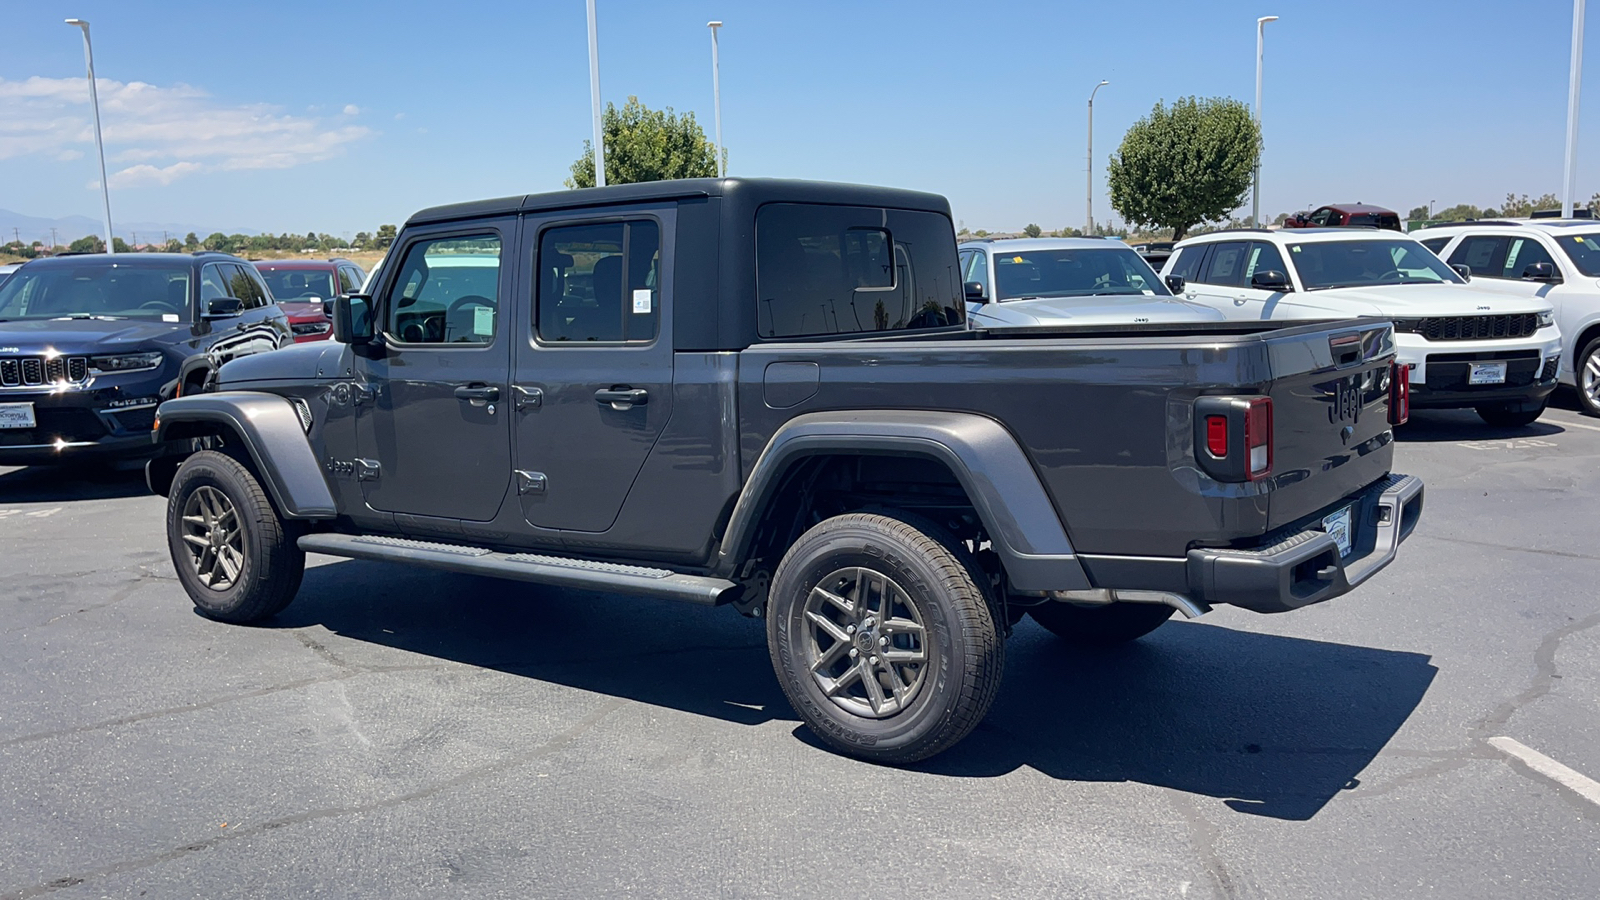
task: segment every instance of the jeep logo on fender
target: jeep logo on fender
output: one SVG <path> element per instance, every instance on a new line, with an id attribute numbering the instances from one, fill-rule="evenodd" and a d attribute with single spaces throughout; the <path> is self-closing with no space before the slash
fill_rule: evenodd
<path id="1" fill-rule="evenodd" d="M 1361 405 L 1361 395 L 1357 380 L 1353 377 L 1336 383 L 1333 394 L 1333 400 L 1328 413 L 1330 423 L 1347 420 L 1353 423 L 1358 423 Z"/>

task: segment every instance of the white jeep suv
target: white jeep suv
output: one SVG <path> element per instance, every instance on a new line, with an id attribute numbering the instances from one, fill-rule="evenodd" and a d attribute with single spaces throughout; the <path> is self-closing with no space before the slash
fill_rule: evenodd
<path id="1" fill-rule="evenodd" d="M 1559 373 L 1559 381 L 1577 388 L 1581 408 L 1590 416 L 1600 416 L 1600 221 L 1589 219 L 1532 219 L 1487 221 L 1422 229 L 1414 236 L 1449 263 L 1471 267 L 1471 287 L 1533 298 L 1552 303 L 1566 347 Z"/>
<path id="2" fill-rule="evenodd" d="M 1520 427 L 1538 419 L 1555 387 L 1562 342 L 1548 300 L 1470 289 L 1463 278 L 1417 241 L 1391 231 L 1343 228 L 1278 230 L 1250 229 L 1210 233 L 1181 242 L 1162 274 L 1183 278 L 1183 296 L 1217 309 L 1233 320 L 1323 319 L 1365 316 L 1393 319 L 1398 360 L 1409 367 L 1413 408 L 1474 408 L 1487 424 Z"/>

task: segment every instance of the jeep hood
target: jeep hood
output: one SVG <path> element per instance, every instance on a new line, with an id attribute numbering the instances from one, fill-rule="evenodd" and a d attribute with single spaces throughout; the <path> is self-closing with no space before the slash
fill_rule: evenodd
<path id="1" fill-rule="evenodd" d="M 168 346 L 190 336 L 190 326 L 186 324 L 134 319 L 19 319 L 0 322 L 0 347 L 15 348 L 18 353 L 40 353 L 52 350 L 65 355 L 85 355 L 120 352 Z"/>
<path id="2" fill-rule="evenodd" d="M 1532 313 L 1550 311 L 1552 304 L 1542 299 L 1474 289 L 1467 286 L 1443 283 L 1354 288 L 1338 288 L 1301 292 L 1285 295 L 1284 301 L 1298 307 L 1321 310 L 1344 316 L 1410 317 L 1492 315 Z"/>
<path id="3" fill-rule="evenodd" d="M 289 345 L 271 352 L 254 354 L 237 358 L 224 364 L 218 371 L 218 385 L 223 388 L 234 387 L 247 383 L 282 381 L 311 381 L 337 378 L 349 367 L 343 358 L 349 351 L 349 345 L 328 341 L 319 341 Z"/>
<path id="4" fill-rule="evenodd" d="M 1088 297 L 1039 298 L 1028 300 L 1012 300 L 969 306 L 969 320 L 972 326 L 990 329 L 1050 325 L 1102 326 L 1141 323 L 1183 323 L 1223 321 L 1225 317 L 1215 309 L 1177 298 L 1138 295 L 1115 297 L 1110 296 Z"/>

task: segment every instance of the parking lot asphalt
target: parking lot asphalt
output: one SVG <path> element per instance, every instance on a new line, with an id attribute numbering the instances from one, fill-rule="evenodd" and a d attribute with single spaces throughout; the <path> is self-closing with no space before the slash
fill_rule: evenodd
<path id="1" fill-rule="evenodd" d="M 1470 412 L 1419 412 L 1402 432 L 1395 468 L 1427 480 L 1424 521 L 1395 564 L 1355 594 L 1292 614 L 1266 617 L 1227 607 L 1110 652 L 1073 651 L 1027 620 L 1011 638 L 1001 698 L 979 730 L 951 752 L 908 770 L 873 766 L 826 752 L 800 727 L 771 674 L 761 625 L 736 613 L 316 557 L 295 604 L 265 627 L 224 626 L 197 615 L 173 576 L 162 532 L 164 500 L 146 495 L 139 475 L 0 468 L 0 898 L 337 896 L 342 897 L 1296 897 L 1600 897 L 1600 793 L 1583 791 L 1600 773 L 1600 424 L 1564 402 L 1531 428 L 1490 430 Z"/>

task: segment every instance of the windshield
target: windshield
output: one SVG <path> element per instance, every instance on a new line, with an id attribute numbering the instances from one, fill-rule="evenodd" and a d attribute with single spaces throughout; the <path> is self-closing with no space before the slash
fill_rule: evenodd
<path id="1" fill-rule="evenodd" d="M 274 298 L 281 302 L 305 302 L 329 299 L 337 294 L 333 282 L 333 274 L 327 270 L 279 269 L 262 266 L 256 266 L 266 281 Z"/>
<path id="2" fill-rule="evenodd" d="M 1576 235 L 1562 235 L 1557 241 L 1583 275 L 1591 277 L 1600 277 L 1600 231 Z"/>
<path id="3" fill-rule="evenodd" d="M 1335 240 L 1289 244 L 1290 258 L 1306 290 L 1382 285 L 1463 283 L 1453 270 L 1421 244 L 1409 239 L 1387 240 Z"/>
<path id="4" fill-rule="evenodd" d="M 1170 294 L 1150 266 L 1132 249 L 1124 246 L 1109 246 L 1102 248 L 1023 250 L 995 249 L 995 294 L 997 300 L 1065 297 L 1122 295 L 1166 297 Z"/>
<path id="5" fill-rule="evenodd" d="M 172 322 L 190 322 L 190 268 L 185 266 L 124 265 L 97 259 L 67 266 L 60 265 L 23 267 L 0 285 L 0 320 L 72 318 L 133 318 Z"/>

